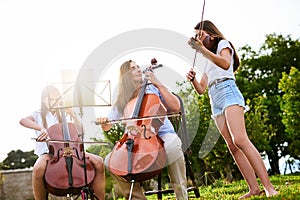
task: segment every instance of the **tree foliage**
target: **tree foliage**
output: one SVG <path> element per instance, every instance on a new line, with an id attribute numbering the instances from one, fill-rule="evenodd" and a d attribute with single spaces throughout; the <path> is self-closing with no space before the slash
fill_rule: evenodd
<path id="1" fill-rule="evenodd" d="M 263 102 L 265 98 L 263 96 L 259 96 L 256 98 L 252 99 L 252 101 L 248 99 L 246 102 L 250 109 L 245 114 L 245 121 L 247 133 L 251 141 L 261 154 L 264 156 L 263 152 L 271 150 L 271 148 L 269 144 L 270 139 L 274 136 L 272 125 L 267 123 L 269 120 L 267 107 L 263 104 Z"/>
<path id="2" fill-rule="evenodd" d="M 288 74 L 284 72 L 281 79 L 279 83 L 279 88 L 283 93 L 280 99 L 280 105 L 282 112 L 282 122 L 285 126 L 285 132 L 288 137 L 287 141 L 288 145 L 287 149 L 283 149 L 291 156 L 295 158 L 300 159 L 300 148 L 299 150 L 300 142 L 300 86 L 300 74 L 299 70 L 294 67 L 293 66 Z"/>
<path id="3" fill-rule="evenodd" d="M 248 99 L 252 102 L 256 98 L 260 96 L 264 97 L 261 102 L 267 109 L 268 121 L 265 122 L 271 125 L 269 130 L 270 138 L 269 145 L 270 149 L 266 150 L 270 162 L 272 174 L 279 174 L 279 160 L 281 157 L 289 154 L 285 147 L 285 144 L 289 139 L 286 134 L 281 134 L 285 132 L 285 127 L 282 121 L 282 118 L 280 106 L 280 100 L 283 92 L 277 87 L 282 77 L 282 73 L 288 73 L 293 65 L 298 69 L 300 66 L 300 42 L 297 40 L 293 40 L 289 35 L 285 37 L 282 35 L 270 34 L 266 36 L 266 40 L 257 53 L 251 47 L 247 46 L 240 49 L 241 57 L 241 66 L 236 76 L 238 85 L 246 99 Z M 277 153 L 281 151 L 281 155 Z"/>
<path id="4" fill-rule="evenodd" d="M 20 150 L 13 150 L 6 155 L 8 155 L 6 159 L 4 160 L 2 164 L 3 164 L 2 168 L 3 170 L 14 169 L 19 169 L 28 168 L 33 166 L 38 157 L 39 156 L 35 155 L 33 149 L 32 151 L 24 152 Z"/>

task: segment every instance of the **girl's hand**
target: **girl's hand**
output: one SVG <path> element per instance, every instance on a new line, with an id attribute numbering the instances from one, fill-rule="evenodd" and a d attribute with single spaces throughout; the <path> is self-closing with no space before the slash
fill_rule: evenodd
<path id="1" fill-rule="evenodd" d="M 187 80 L 192 81 L 196 80 L 195 79 L 196 73 L 192 68 L 186 75 Z"/>
<path id="2" fill-rule="evenodd" d="M 102 129 L 102 130 L 107 131 L 111 129 L 112 128 L 112 124 L 110 122 L 109 124 L 109 119 L 106 117 L 100 117 L 96 119 L 96 125 L 100 125 Z"/>
<path id="3" fill-rule="evenodd" d="M 191 48 L 195 49 L 199 52 L 201 52 L 202 49 L 205 48 L 201 40 L 198 38 L 194 39 L 196 38 L 190 38 L 190 41 L 189 39 L 188 43 L 191 47 Z"/>
<path id="4" fill-rule="evenodd" d="M 43 128 L 39 131 L 42 132 L 40 134 L 36 139 L 36 141 L 44 141 L 48 139 L 49 139 L 49 135 L 48 134 L 47 129 Z"/>
<path id="5" fill-rule="evenodd" d="M 100 117 L 96 119 L 96 123 L 97 125 L 101 125 L 105 124 L 110 120 L 106 117 Z"/>
<path id="6" fill-rule="evenodd" d="M 72 109 L 73 108 L 66 108 L 65 110 L 66 114 L 70 116 L 71 119 L 74 119 L 75 115 L 75 114 Z"/>
<path id="7" fill-rule="evenodd" d="M 146 71 L 148 72 L 145 72 L 145 79 L 148 79 L 153 85 L 158 86 L 161 84 L 161 83 L 154 74 L 154 73 L 150 71 Z"/>
<path id="8" fill-rule="evenodd" d="M 198 52 L 202 54 L 203 54 L 203 56 L 207 57 L 208 53 L 209 50 L 206 47 L 200 39 L 198 37 L 197 39 L 191 38 L 188 42 L 189 45 Z"/>

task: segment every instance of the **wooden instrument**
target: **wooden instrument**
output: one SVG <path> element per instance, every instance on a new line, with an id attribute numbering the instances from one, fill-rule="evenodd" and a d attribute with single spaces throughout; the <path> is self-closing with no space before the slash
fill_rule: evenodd
<path id="1" fill-rule="evenodd" d="M 78 135 L 78 131 L 74 123 L 67 122 L 66 117 L 64 111 L 61 112 L 62 118 L 62 122 L 49 127 L 48 131 L 49 137 L 53 140 L 64 140 L 64 143 L 60 142 L 58 143 L 54 142 L 48 143 L 49 153 L 53 155 L 52 159 L 48 161 L 45 174 L 45 178 L 46 188 L 48 192 L 54 195 L 59 196 L 65 196 L 68 194 L 79 194 L 81 190 L 86 184 L 90 185 L 93 180 L 95 176 L 95 170 L 91 162 L 84 155 L 82 143 L 68 143 L 68 141 L 81 141 Z"/>
<path id="2" fill-rule="evenodd" d="M 164 148 L 162 139 L 158 135 L 158 130 L 163 123 L 164 117 L 158 118 L 142 118 L 145 116 L 161 115 L 166 112 L 166 109 L 157 95 L 153 94 L 144 94 L 148 83 L 148 79 L 145 79 L 138 96 L 129 101 L 124 110 L 124 118 L 138 119 L 126 122 L 125 132 L 122 138 L 118 141 L 112 150 L 108 164 L 108 168 L 110 172 L 129 181 L 135 180 L 137 181 L 141 181 L 149 179 L 160 173 L 166 162 L 166 154 Z M 152 66 L 156 64 L 156 60 L 153 58 L 151 62 Z M 151 70 L 150 66 L 147 70 Z"/>

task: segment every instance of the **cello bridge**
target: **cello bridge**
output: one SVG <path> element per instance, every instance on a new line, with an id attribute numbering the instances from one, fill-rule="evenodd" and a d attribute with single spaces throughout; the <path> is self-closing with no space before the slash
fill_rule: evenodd
<path id="1" fill-rule="evenodd" d="M 64 149 L 63 156 L 65 157 L 69 156 L 73 156 L 74 155 L 73 151 L 71 147 L 65 147 Z"/>
<path id="2" fill-rule="evenodd" d="M 136 126 L 127 126 L 126 128 L 126 132 L 130 135 L 132 135 L 137 136 L 140 132 Z"/>

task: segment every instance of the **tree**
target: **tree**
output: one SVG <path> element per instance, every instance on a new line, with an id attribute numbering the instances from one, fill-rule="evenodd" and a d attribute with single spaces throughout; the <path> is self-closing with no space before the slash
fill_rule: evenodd
<path id="1" fill-rule="evenodd" d="M 7 157 L 3 162 L 2 170 L 15 169 L 19 169 L 28 168 L 33 166 L 38 157 L 39 156 L 35 155 L 33 149 L 32 151 L 24 152 L 20 150 L 14 151 L 16 150 L 11 150 L 13 151 L 9 152 Z"/>
<path id="2" fill-rule="evenodd" d="M 289 140 L 285 141 L 288 143 L 287 149 L 283 150 L 287 152 L 283 154 L 290 154 L 290 156 L 300 160 L 300 152 L 299 148 L 300 144 L 300 136 L 299 132 L 300 128 L 300 74 L 299 70 L 294 67 L 293 66 L 288 74 L 284 72 L 281 79 L 279 83 L 279 89 L 282 90 L 283 94 L 280 99 L 280 107 L 282 111 L 282 122 L 286 127 L 285 131 Z"/>
<path id="3" fill-rule="evenodd" d="M 268 151 L 272 148 L 269 145 L 270 140 L 274 135 L 275 133 L 271 132 L 274 130 L 271 124 L 268 124 L 269 118 L 268 113 L 267 106 L 263 104 L 265 97 L 261 96 L 257 96 L 259 97 L 252 99 L 252 102 L 248 99 L 246 102 L 249 107 L 250 107 L 249 111 L 245 113 L 245 121 L 247 133 L 249 137 L 249 138 L 254 145 L 261 154 L 262 156 L 266 155 L 262 152 Z"/>
<path id="4" fill-rule="evenodd" d="M 240 49 L 241 55 L 241 66 L 236 75 L 237 79 L 237 83 L 246 99 L 252 100 L 260 96 L 264 96 L 262 103 L 267 109 L 269 119 L 267 123 L 272 125 L 270 132 L 270 139 L 269 143 L 270 147 L 266 152 L 268 156 L 271 168 L 271 174 L 279 174 L 279 159 L 283 156 L 287 155 L 289 151 L 286 151 L 285 144 L 289 139 L 286 134 L 281 134 L 285 132 L 285 127 L 282 122 L 282 118 L 279 99 L 282 95 L 282 91 L 278 89 L 278 84 L 282 76 L 282 73 L 289 73 L 291 66 L 295 66 L 298 70 L 300 66 L 300 42 L 297 40 L 292 40 L 289 35 L 285 37 L 281 35 L 270 34 L 266 36 L 266 40 L 257 53 L 250 47 L 246 46 Z M 283 154 L 278 154 L 279 151 Z"/>

